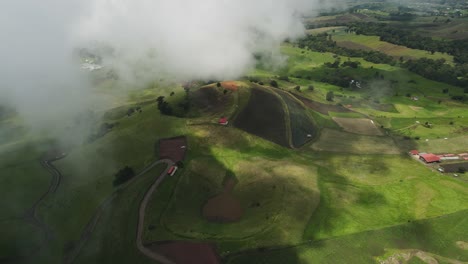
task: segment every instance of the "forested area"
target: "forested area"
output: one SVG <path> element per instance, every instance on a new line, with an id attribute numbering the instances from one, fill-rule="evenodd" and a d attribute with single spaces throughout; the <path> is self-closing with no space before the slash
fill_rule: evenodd
<path id="1" fill-rule="evenodd" d="M 307 48 L 314 51 L 323 52 L 329 52 L 344 56 L 353 57 L 360 57 L 367 61 L 375 63 L 382 63 L 394 65 L 395 63 L 392 57 L 385 54 L 377 51 L 373 51 L 355 50 L 341 47 L 337 46 L 336 42 L 332 40 L 331 36 L 326 33 L 315 35 L 309 35 L 302 39 L 297 42 L 297 45 L 301 48 Z"/>
<path id="2" fill-rule="evenodd" d="M 468 39 L 456 40 L 435 40 L 429 37 L 425 37 L 418 34 L 409 29 L 403 29 L 395 25 L 384 23 L 369 23 L 357 22 L 348 26 L 348 32 L 355 32 L 356 34 L 369 35 L 374 35 L 379 36 L 381 41 L 385 41 L 391 43 L 404 46 L 411 48 L 429 51 L 433 53 L 437 51 L 440 52 L 447 53 L 454 56 L 454 62 L 459 64 L 468 63 L 468 44 Z"/>

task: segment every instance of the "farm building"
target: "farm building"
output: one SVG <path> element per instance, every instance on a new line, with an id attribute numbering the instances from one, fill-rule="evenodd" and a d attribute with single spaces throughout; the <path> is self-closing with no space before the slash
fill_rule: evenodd
<path id="1" fill-rule="evenodd" d="M 221 125 L 227 125 L 228 123 L 228 119 L 225 117 L 223 117 L 219 119 L 218 123 Z"/>
<path id="2" fill-rule="evenodd" d="M 425 162 L 428 163 L 440 162 L 440 157 L 436 156 L 438 155 L 430 154 L 430 153 L 428 154 L 422 154 L 420 155 L 420 159 Z"/>
<path id="3" fill-rule="evenodd" d="M 177 166 L 171 166 L 167 173 L 169 176 L 174 176 L 174 175 L 176 172 L 178 168 Z"/>
<path id="4" fill-rule="evenodd" d="M 409 153 L 409 154 L 414 155 L 419 155 L 419 151 L 417 150 L 411 150 Z"/>

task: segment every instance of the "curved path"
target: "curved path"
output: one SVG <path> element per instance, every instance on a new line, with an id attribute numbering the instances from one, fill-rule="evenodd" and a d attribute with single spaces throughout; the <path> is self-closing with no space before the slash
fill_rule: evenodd
<path id="1" fill-rule="evenodd" d="M 37 209 L 40 203 L 45 200 L 48 195 L 56 192 L 59 186 L 61 181 L 62 175 L 58 169 L 54 167 L 51 163 L 58 160 L 62 159 L 67 155 L 65 154 L 52 159 L 40 161 L 41 165 L 51 173 L 52 177 L 49 186 L 46 192 L 43 193 L 35 202 L 30 209 L 27 210 L 25 214 L 25 218 L 31 221 L 35 225 L 44 231 L 46 241 L 50 241 L 53 236 L 52 230 L 42 221 L 41 221 L 37 215 Z"/>
<path id="2" fill-rule="evenodd" d="M 144 228 L 144 223 L 146 208 L 149 201 L 153 194 L 164 179 L 168 175 L 167 173 L 170 167 L 174 165 L 173 161 L 167 159 L 163 159 L 165 160 L 160 160 L 158 164 L 161 163 L 167 163 L 167 167 L 164 171 L 155 181 L 148 190 L 145 195 L 141 203 L 139 208 L 138 221 L 137 231 L 136 244 L 141 253 L 142 253 L 146 256 L 163 264 L 175 264 L 165 257 L 152 251 L 143 245 L 142 237 Z"/>
<path id="3" fill-rule="evenodd" d="M 67 264 L 72 263 L 75 261 L 82 249 L 91 236 L 97 223 L 106 207 L 110 205 L 113 200 L 116 196 L 117 191 L 125 188 L 141 176 L 160 164 L 166 163 L 167 167 L 162 174 L 157 177 L 155 182 L 147 192 L 143 201 L 140 205 L 140 210 L 137 233 L 137 248 L 145 255 L 164 264 L 173 264 L 164 257 L 157 254 L 144 247 L 141 239 L 143 231 L 144 215 L 145 210 L 150 197 L 160 183 L 165 177 L 169 168 L 175 163 L 168 159 L 162 159 L 154 162 L 146 167 L 125 184 L 122 185 L 116 188 L 113 193 L 100 204 L 96 211 L 83 230 L 80 237 L 72 251 L 64 256 L 63 263 Z M 142 212 L 142 204 L 144 206 Z"/>

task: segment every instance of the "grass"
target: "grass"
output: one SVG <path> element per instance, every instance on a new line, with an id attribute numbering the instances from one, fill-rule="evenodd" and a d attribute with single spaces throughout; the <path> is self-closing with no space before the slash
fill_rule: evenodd
<path id="1" fill-rule="evenodd" d="M 32 260 L 30 256 L 35 254 L 40 248 L 41 244 L 45 242 L 42 231 L 26 220 L 16 219 L 18 220 L 5 221 L 1 221 L 2 231 L 0 242 L 0 260 L 4 263 L 25 263 Z"/>
<path id="2" fill-rule="evenodd" d="M 398 154 L 400 152 L 391 138 L 387 137 L 382 137 L 359 135 L 325 128 L 322 132 L 319 140 L 312 144 L 311 147 L 313 150 L 330 152 L 360 154 Z"/>
<path id="3" fill-rule="evenodd" d="M 391 227 L 329 239 L 302 244 L 300 246 L 262 252 L 258 251 L 230 257 L 227 262 L 228 264 L 241 263 L 344 263 L 373 263 L 385 259 L 390 255 L 401 250 L 410 249 L 417 249 L 446 257 L 452 260 L 468 261 L 468 253 L 455 246 L 455 241 L 464 240 L 464 235 L 467 231 L 467 210 L 445 216 L 407 223 Z"/>
<path id="4" fill-rule="evenodd" d="M 351 58 L 362 63 L 359 69 L 339 68 L 343 73 L 355 79 L 368 80 L 369 88 L 358 90 L 342 88 L 322 82 L 323 77 L 334 72 L 321 66 L 340 57 L 342 62 L 350 58 L 299 49 L 291 44 L 284 44 L 280 50 L 289 57 L 284 66 L 276 70 L 256 69 L 248 75 L 266 83 L 283 75 L 289 76 L 289 81 L 279 81 L 280 88 L 293 92 L 296 85 L 301 86 L 301 95 L 315 101 L 329 104 L 324 97 L 329 90 L 335 93 L 335 104 L 351 104 L 357 113 L 339 113 L 327 111 L 327 115 L 300 107 L 281 92 L 279 97 L 264 88 L 251 89 L 244 85 L 215 111 L 198 111 L 200 117 L 190 119 L 161 116 L 154 102 L 156 96 L 163 95 L 174 105 L 185 96 L 182 88 L 174 84 L 132 92 L 129 99 L 126 93 L 112 94 L 113 83 L 101 83 L 102 93 L 108 95 L 115 108 L 104 115 L 102 122 L 117 122 L 117 126 L 103 137 L 72 149 L 66 158 L 53 163 L 64 175 L 56 194 L 47 198 L 39 207 L 39 216 L 57 235 L 34 260 L 39 263 L 59 263 L 62 257 L 79 238 L 83 229 L 100 204 L 115 191 L 112 182 L 114 173 L 127 164 L 138 171 L 154 160 L 154 144 L 160 138 L 187 134 L 189 150 L 185 166 L 176 176 L 167 178 L 153 197 L 148 207 L 144 242 L 171 240 L 205 240 L 218 245 L 219 251 L 231 263 L 370 263 L 412 248 L 443 256 L 468 261 L 467 253 L 454 246 L 455 241 L 465 239 L 468 189 L 463 178 L 446 177 L 407 157 L 399 155 L 400 150 L 409 147 L 431 152 L 466 152 L 468 148 L 466 105 L 450 101 L 449 96 L 463 93 L 460 88 L 428 80 L 395 66 L 367 62 L 360 58 Z M 1 259 L 24 253 L 43 243 L 41 231 L 18 218 L 47 188 L 51 176 L 38 164 L 39 157 L 53 145 L 41 139 L 42 135 L 30 135 L 13 116 L 1 121 L 0 137 L 7 138 L 0 143 L 0 189 L 4 195 L 2 202 Z M 137 205 L 152 178 L 149 174 L 116 193 L 112 204 L 104 212 L 89 242 L 79 256 L 78 262 L 148 262 L 135 249 L 134 242 Z M 244 208 L 245 214 L 239 222 L 226 225 L 207 221 L 201 214 L 202 204 L 222 190 L 221 183 L 226 172 L 231 170 L 239 181 L 233 192 Z M 396 138 L 404 135 L 421 140 L 394 141 L 388 137 L 365 136 L 343 132 L 331 117 L 360 118 L 364 115 L 379 122 Z M 286 149 L 288 122 L 293 131 L 311 117 L 321 130 L 318 141 L 299 149 Z M 231 126 L 223 127 L 212 122 L 218 114 L 225 114 L 235 121 L 255 117 L 249 124 L 251 134 Z M 397 47 L 395 56 L 428 56 L 420 52 Z M 385 46 L 374 38 L 366 38 L 362 44 L 377 49 Z M 127 118 L 126 111 L 133 106 L 142 106 L 142 112 Z M 413 126 L 417 122 L 433 122 L 433 128 Z M 419 97 L 418 101 L 411 100 L 406 94 Z M 450 89 L 448 94 L 443 94 L 442 89 Z M 265 139 L 283 143 L 279 145 Z M 313 91 L 306 88 L 314 85 Z"/>
<path id="5" fill-rule="evenodd" d="M 138 251 L 135 244 L 137 224 L 139 205 L 145 192 L 154 181 L 166 168 L 165 163 L 157 166 L 127 187 L 116 194 L 109 206 L 106 206 L 88 242 L 77 259 L 77 263 L 125 263 L 137 261 L 139 263 L 151 263 L 152 261 Z"/>
<path id="6" fill-rule="evenodd" d="M 239 160 L 237 165 L 232 169 L 239 181 L 232 193 L 240 202 L 245 213 L 239 222 L 227 224 L 211 223 L 204 219 L 201 214 L 200 209 L 209 198 L 221 191 L 221 183 L 225 170 L 222 166 L 214 166 L 216 161 L 209 159 L 196 159 L 191 161 L 189 169 L 182 177 L 162 219 L 163 225 L 173 233 L 183 237 L 195 239 L 226 241 L 252 241 L 240 247 L 247 248 L 254 246 L 271 246 L 276 244 L 297 242 L 301 241 L 302 231 L 318 202 L 318 192 L 314 168 L 292 164 L 286 160 L 268 160 L 261 158 L 252 158 L 251 161 Z M 224 250 L 231 247 L 227 244 Z M 179 210 L 182 206 L 186 210 Z M 308 208 L 307 213 L 302 210 Z M 290 224 L 287 228 L 286 223 Z"/>
<path id="7" fill-rule="evenodd" d="M 423 140 L 417 141 L 418 148 L 422 151 L 436 153 L 460 153 L 465 152 L 468 148 L 468 135 L 459 135 L 461 136 L 452 137 L 445 139 L 444 138 L 438 139 L 432 139 L 428 141 Z"/>
<path id="8" fill-rule="evenodd" d="M 289 146 L 286 118 L 284 110 L 281 101 L 275 94 L 268 90 L 263 88 L 253 88 L 251 94 L 250 99 L 246 107 L 239 114 L 234 122 L 234 126 L 269 140 L 283 146 Z"/>
<path id="9" fill-rule="evenodd" d="M 2 209 L 0 220 L 22 217 L 28 209 L 32 207 L 36 200 L 47 190 L 51 177 L 51 175 L 41 166 L 40 161 L 41 157 L 45 151 L 40 145 L 36 145 L 32 143 L 27 143 L 21 145 L 6 153 L 0 154 L 0 172 L 1 170 L 0 183 L 3 200 L 1 198 L 0 205 Z M 24 192 L 25 189 L 29 191 Z"/>
<path id="10" fill-rule="evenodd" d="M 442 177 L 438 173 L 430 171 L 417 162 L 409 158 L 397 156 L 361 155 L 338 155 L 334 154 L 318 162 L 319 167 L 319 184 L 321 191 L 321 202 L 317 211 L 311 219 L 310 224 L 305 232 L 305 237 L 313 239 L 321 239 L 349 234 L 371 229 L 381 228 L 418 219 L 433 217 L 451 213 L 466 209 L 467 195 L 468 189 L 461 182 L 450 178 Z M 433 199 L 425 200 L 430 193 Z M 453 184 L 458 188 L 448 187 Z"/>
<path id="11" fill-rule="evenodd" d="M 57 193 L 45 200 L 39 208 L 39 216 L 52 228 L 56 231 L 56 243 L 52 244 L 50 250 L 54 252 L 62 252 L 65 245 L 77 240 L 80 236 L 82 229 L 92 216 L 100 203 L 114 191 L 112 183 L 115 172 L 127 164 L 137 172 L 155 159 L 153 147 L 158 138 L 168 137 L 184 133 L 185 122 L 180 119 L 160 115 L 154 104 L 142 107 L 143 113 L 119 119 L 119 124 L 114 130 L 90 144 L 85 144 L 72 150 L 65 159 L 56 162 L 55 166 L 63 173 L 63 179 Z"/>

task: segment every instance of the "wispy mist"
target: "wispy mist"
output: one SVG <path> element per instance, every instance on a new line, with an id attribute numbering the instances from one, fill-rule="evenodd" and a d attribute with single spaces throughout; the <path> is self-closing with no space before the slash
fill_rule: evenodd
<path id="1" fill-rule="evenodd" d="M 2 35 L 0 45 L 0 104 L 12 104 L 32 125 L 49 126 L 100 102 L 92 92 L 91 86 L 73 53 L 76 49 L 98 46 L 110 47 L 112 51 L 101 55 L 104 69 L 114 69 L 121 78 L 129 82 L 146 81 L 163 77 L 181 79 L 225 79 L 238 77 L 254 66 L 254 53 L 278 54 L 279 44 L 286 39 L 300 37 L 304 31 L 300 16 L 309 15 L 324 5 L 318 0 L 205 0 L 201 1 L 181 0 L 23 0 L 7 0 L 0 2 L 0 31 Z"/>

